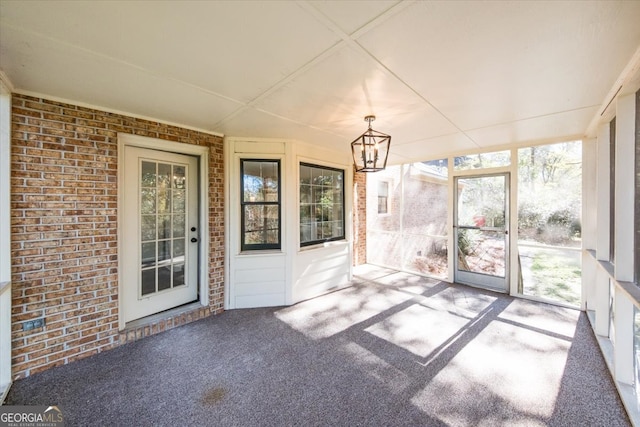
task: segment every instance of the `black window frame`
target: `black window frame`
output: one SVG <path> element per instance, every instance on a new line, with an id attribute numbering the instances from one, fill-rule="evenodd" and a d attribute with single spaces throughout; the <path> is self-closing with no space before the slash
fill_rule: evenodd
<path id="1" fill-rule="evenodd" d="M 304 166 L 307 167 L 325 170 L 333 172 L 339 172 L 342 177 L 341 181 L 342 183 L 341 188 L 342 218 L 341 216 L 342 226 L 342 234 L 339 236 L 335 236 L 324 239 L 319 239 L 303 242 L 302 240 L 302 236 L 300 236 L 300 247 L 306 247 L 333 241 L 346 240 L 346 222 L 345 209 L 346 205 L 345 198 L 345 178 L 346 174 L 344 169 L 337 168 L 305 162 L 300 162 L 299 169 Z M 300 217 L 302 202 L 302 185 L 300 182 L 298 191 L 300 196 L 298 207 L 299 217 Z M 299 231 L 301 234 L 301 229 L 303 225 L 301 220 L 299 226 L 300 227 Z"/>
<path id="2" fill-rule="evenodd" d="M 281 207 L 282 197 L 281 190 L 282 186 L 281 163 L 280 159 L 248 158 L 244 158 L 240 160 L 240 197 L 241 219 L 241 251 L 268 250 L 281 250 L 282 244 L 282 205 Z M 263 201 L 253 202 L 245 200 L 245 172 L 245 162 L 262 162 L 275 163 L 277 166 L 278 181 L 277 186 L 277 201 Z M 246 231 L 245 228 L 245 206 L 273 206 L 278 206 L 278 243 L 265 243 L 253 244 L 245 242 Z"/>

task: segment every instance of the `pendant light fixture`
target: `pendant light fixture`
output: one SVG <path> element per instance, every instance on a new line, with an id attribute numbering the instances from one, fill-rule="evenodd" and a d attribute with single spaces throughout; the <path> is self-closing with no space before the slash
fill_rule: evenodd
<path id="1" fill-rule="evenodd" d="M 371 129 L 371 122 L 375 120 L 375 115 L 367 115 L 364 120 L 368 122 L 368 129 L 351 143 L 352 154 L 357 172 L 376 172 L 385 169 L 389 151 L 391 136 L 385 134 Z"/>

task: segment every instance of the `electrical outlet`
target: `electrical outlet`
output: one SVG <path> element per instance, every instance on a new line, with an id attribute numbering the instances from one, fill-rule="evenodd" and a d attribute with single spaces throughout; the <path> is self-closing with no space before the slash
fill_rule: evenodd
<path id="1" fill-rule="evenodd" d="M 23 331 L 28 331 L 30 330 L 44 327 L 45 323 L 45 319 L 43 318 L 40 318 L 28 321 L 27 321 L 23 323 Z"/>

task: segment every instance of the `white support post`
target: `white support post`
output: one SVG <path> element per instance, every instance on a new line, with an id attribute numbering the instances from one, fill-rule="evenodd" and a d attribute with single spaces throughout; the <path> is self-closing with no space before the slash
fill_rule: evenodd
<path id="1" fill-rule="evenodd" d="M 11 263 L 10 232 L 10 180 L 11 176 L 10 157 L 11 99 L 10 85 L 5 85 L 4 74 L 0 73 L 0 233 L 3 237 L 0 241 L 0 403 L 1 405 L 12 383 L 11 348 L 11 313 L 12 309 L 11 292 Z"/>
<path id="2" fill-rule="evenodd" d="M 618 98 L 616 105 L 616 124 L 615 189 L 615 252 L 616 256 L 615 269 L 615 278 L 619 281 L 634 282 L 634 250 L 635 194 L 635 121 L 636 97 L 633 93 Z"/>
<path id="3" fill-rule="evenodd" d="M 609 122 L 599 126 L 597 140 L 597 165 L 596 188 L 596 220 L 597 224 L 596 259 L 604 261 L 610 261 L 610 238 L 609 234 L 610 226 L 610 144 L 610 131 Z"/>
<path id="4" fill-rule="evenodd" d="M 620 382 L 626 384 L 633 385 L 634 379 L 634 306 L 630 299 L 618 288 L 615 293 L 614 306 L 615 317 L 614 322 L 615 343 L 614 356 L 614 371 L 615 379 Z"/>
<path id="5" fill-rule="evenodd" d="M 595 291 L 595 333 L 600 336 L 605 337 L 609 337 L 609 311 L 610 289 L 610 277 L 606 271 L 602 268 L 597 268 L 596 274 Z"/>
<path id="6" fill-rule="evenodd" d="M 597 174 L 596 154 L 597 148 L 597 139 L 583 139 L 582 148 L 582 241 L 582 294 L 581 309 L 594 310 L 595 304 L 595 282 L 596 266 L 595 261 L 591 255 L 585 250 L 595 250 L 597 242 L 597 201 L 596 196 Z"/>

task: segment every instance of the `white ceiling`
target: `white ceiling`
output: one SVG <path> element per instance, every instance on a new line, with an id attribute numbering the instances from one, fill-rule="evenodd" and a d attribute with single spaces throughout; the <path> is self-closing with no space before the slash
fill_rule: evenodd
<path id="1" fill-rule="evenodd" d="M 474 151 L 513 144 L 579 138 L 587 134 L 618 87 L 625 82 L 625 91 L 638 90 L 640 54 L 640 1 L 503 1 L 491 2 L 469 1 L 174 1 L 0 1 L 0 67 L 18 92 L 47 96 L 233 136 L 298 139 L 347 152 L 350 142 L 366 129 L 365 115 L 376 114 L 375 129 L 392 135 L 391 162 L 426 160 L 456 152 Z"/>

